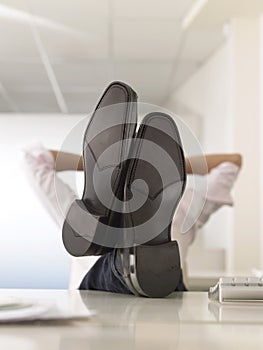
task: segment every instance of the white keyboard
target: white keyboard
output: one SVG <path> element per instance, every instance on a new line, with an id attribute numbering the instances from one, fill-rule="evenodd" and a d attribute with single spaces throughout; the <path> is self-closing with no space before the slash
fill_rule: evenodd
<path id="1" fill-rule="evenodd" d="M 250 302 L 263 302 L 263 278 L 251 277 L 222 277 L 215 286 L 211 287 L 208 293 L 209 299 L 219 301 L 220 303 L 229 302 L 243 302 L 241 301 Z"/>

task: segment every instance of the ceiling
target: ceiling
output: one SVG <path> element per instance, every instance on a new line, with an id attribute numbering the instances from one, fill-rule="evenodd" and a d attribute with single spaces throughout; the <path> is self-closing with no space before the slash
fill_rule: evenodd
<path id="1" fill-rule="evenodd" d="M 189 24 L 189 28 L 192 30 L 198 29 L 209 30 L 214 30 L 233 18 L 236 17 L 244 17 L 248 19 L 257 17 L 262 14 L 263 10 L 263 0 L 199 0 L 199 6 L 197 6 L 197 10 L 194 17 L 192 19 Z"/>
<path id="2" fill-rule="evenodd" d="M 0 113 L 86 113 L 91 110 L 107 84 L 113 80 L 122 80 L 132 85 L 139 95 L 140 101 L 157 104 L 164 104 L 171 92 L 190 76 L 200 65 L 224 40 L 222 28 L 209 29 L 196 28 L 189 30 L 182 30 L 182 20 L 197 0 L 24 0 L 0 0 Z"/>

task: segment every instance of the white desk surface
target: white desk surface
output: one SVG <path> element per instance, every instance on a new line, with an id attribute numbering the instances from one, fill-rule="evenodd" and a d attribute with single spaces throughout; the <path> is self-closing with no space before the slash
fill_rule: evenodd
<path id="1" fill-rule="evenodd" d="M 10 296 L 40 300 L 49 299 L 65 305 L 69 304 L 76 309 L 88 308 L 96 311 L 96 315 L 89 320 L 65 322 L 39 322 L 27 324 L 0 325 L 0 350 L 96 350 L 100 349 L 115 350 L 123 349 L 127 350 L 140 349 L 146 350 L 187 349 L 217 350 L 222 349 L 263 349 L 263 305 L 229 305 L 220 307 L 214 303 L 209 303 L 207 293 L 197 292 L 175 293 L 166 299 L 151 299 L 100 292 L 85 291 L 81 293 L 77 291 L 47 290 L 0 290 L 0 298 Z"/>

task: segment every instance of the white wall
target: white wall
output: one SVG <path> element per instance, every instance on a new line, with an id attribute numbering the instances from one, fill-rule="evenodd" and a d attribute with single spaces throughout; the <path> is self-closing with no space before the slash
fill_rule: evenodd
<path id="1" fill-rule="evenodd" d="M 260 125 L 259 129 L 260 131 L 260 135 L 263 135 L 263 92 L 262 94 L 263 88 L 263 65 L 261 64 L 259 70 L 260 68 L 259 80 L 260 78 L 260 88 L 259 101 L 260 99 L 259 105 L 260 121 Z M 262 270 L 263 268 L 263 215 L 261 215 L 260 218 L 260 228 L 261 226 L 260 235 L 261 239 L 260 240 L 260 254 L 261 260 L 260 265 Z M 263 14 L 260 18 L 260 40 L 259 38 L 260 46 L 260 54 L 259 58 L 260 62 L 263 62 Z M 263 161 L 261 161 L 260 164 L 260 173 L 259 171 L 260 179 L 260 208 L 263 208 Z M 263 159 L 263 137 L 261 137 L 260 140 L 260 159 Z"/>
<path id="2" fill-rule="evenodd" d="M 0 188 L 1 199 L 0 204 L 0 287 L 11 288 L 67 288 L 69 276 L 70 259 L 63 246 L 60 233 L 53 221 L 39 203 L 20 168 L 20 153 L 19 148 L 34 141 L 42 141 L 45 146 L 52 148 L 59 148 L 64 139 L 73 126 L 83 117 L 79 116 L 42 115 L 0 115 L 0 157 L 1 161 Z M 80 137 L 80 146 L 82 141 Z"/>
<path id="3" fill-rule="evenodd" d="M 236 202 L 234 217 L 233 242 L 232 250 L 234 269 L 241 270 L 248 268 L 260 268 L 260 235 L 261 231 L 260 220 L 261 210 L 262 212 L 260 197 L 260 164 L 262 160 L 260 156 L 260 140 L 263 136 L 260 131 L 260 95 L 262 91 L 260 87 L 260 63 L 262 66 L 262 61 L 260 61 L 260 19 L 253 19 L 238 18 L 232 20 L 231 25 L 230 45 L 232 76 L 233 81 L 231 97 L 232 103 L 233 137 L 234 147 L 241 152 L 244 158 L 243 168 L 235 192 Z"/>
<path id="4" fill-rule="evenodd" d="M 223 267 L 228 271 L 237 272 L 246 271 L 251 272 L 252 268 L 263 268 L 263 251 L 262 247 L 263 237 L 261 213 L 263 200 L 262 183 L 262 144 L 262 109 L 263 86 L 262 81 L 262 50 L 263 44 L 262 19 L 256 18 L 252 19 L 239 18 L 230 20 L 229 35 L 224 45 L 216 51 L 194 75 L 174 92 L 167 107 L 180 114 L 189 111 L 201 122 L 200 140 L 205 152 L 240 152 L 244 159 L 242 170 L 234 189 L 235 206 L 233 210 L 229 209 L 223 209 L 212 218 L 197 242 L 196 246 L 191 255 L 193 268 L 201 270 L 207 266 Z M 214 254 L 207 254 L 208 250 Z"/>
<path id="5" fill-rule="evenodd" d="M 174 92 L 167 104 L 167 108 L 180 115 L 189 125 L 195 132 L 202 146 L 205 153 L 216 153 L 229 152 L 233 151 L 232 126 L 229 122 L 230 105 L 229 100 L 230 79 L 229 74 L 229 53 L 228 44 L 226 43 L 221 47 L 181 86 Z M 188 257 L 189 273 L 194 273 L 222 270 L 227 267 L 227 259 L 225 253 L 230 243 L 229 238 L 231 237 L 232 225 L 232 216 L 233 214 L 229 208 L 223 208 L 213 217 L 196 238 L 196 241 L 189 253 Z"/>
<path id="6" fill-rule="evenodd" d="M 206 153 L 207 152 L 217 152 L 219 147 L 223 151 L 228 150 L 231 146 L 231 133 L 224 128 L 228 121 L 229 107 L 229 84 L 230 80 L 229 75 L 229 57 L 227 43 L 222 46 L 182 85 L 175 91 L 167 105 L 167 107 L 176 112 L 185 119 L 185 111 L 187 120 L 189 113 L 196 116 L 201 124 L 199 132 L 200 141 Z M 217 133 L 213 132 L 217 129 Z"/>

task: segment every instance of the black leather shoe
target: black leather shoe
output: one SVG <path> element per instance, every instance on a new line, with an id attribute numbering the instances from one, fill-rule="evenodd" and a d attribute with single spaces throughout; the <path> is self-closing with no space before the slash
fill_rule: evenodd
<path id="1" fill-rule="evenodd" d="M 113 82 L 106 90 L 100 100 L 86 129 L 83 146 L 83 156 L 85 176 L 85 184 L 82 199 L 74 201 L 69 210 L 63 226 L 62 234 L 64 245 L 68 252 L 73 256 L 100 255 L 109 251 L 120 244 L 118 235 L 112 235 L 112 228 L 121 226 L 119 222 L 121 217 L 118 208 L 123 199 L 123 189 L 127 168 L 127 161 L 131 140 L 134 136 L 136 127 L 137 117 L 137 95 L 130 87 L 120 82 Z"/>
<path id="2" fill-rule="evenodd" d="M 177 126 L 171 117 L 163 113 L 156 112 L 148 115 L 144 118 L 137 134 L 133 149 L 132 160 L 129 165 L 126 181 L 126 212 L 123 216 L 124 226 L 124 235 L 126 239 L 126 248 L 118 250 L 122 264 L 125 281 L 130 289 L 134 294 L 152 297 L 165 297 L 177 288 L 181 273 L 179 249 L 176 241 L 171 241 L 171 224 L 173 216 L 184 191 L 186 182 L 185 161 L 183 150 Z"/>
<path id="3" fill-rule="evenodd" d="M 83 155 L 85 174 L 85 185 L 82 199 L 74 202 L 70 208 L 63 226 L 63 238 L 64 244 L 69 253 L 74 256 L 97 255 L 105 254 L 116 247 L 122 264 L 124 278 L 129 288 L 134 294 L 152 297 L 165 297 L 177 288 L 181 274 L 179 249 L 176 241 L 172 242 L 170 233 L 172 218 L 185 188 L 186 178 L 183 149 L 178 131 L 174 120 L 166 114 L 157 112 L 147 115 L 143 120 L 138 132 L 135 136 L 137 118 L 136 95 L 132 89 L 123 83 L 115 82 L 108 87 L 95 110 L 84 135 Z"/>

